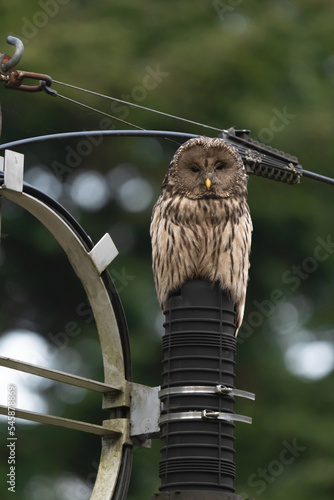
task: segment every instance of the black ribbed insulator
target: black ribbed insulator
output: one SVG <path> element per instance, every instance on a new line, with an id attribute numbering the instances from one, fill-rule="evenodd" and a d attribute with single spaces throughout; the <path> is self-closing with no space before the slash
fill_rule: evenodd
<path id="1" fill-rule="evenodd" d="M 163 376 L 162 389 L 195 386 L 221 386 L 234 387 L 235 367 L 234 355 L 236 350 L 234 305 L 218 285 L 203 280 L 192 280 L 183 285 L 179 294 L 171 296 L 168 301 L 165 313 L 166 320 L 164 324 L 165 332 L 162 343 L 163 355 Z M 180 490 L 199 490 L 227 492 L 234 492 L 235 467 L 234 460 L 233 435 L 234 423 L 223 420 L 202 418 L 198 420 L 184 419 L 161 424 L 162 456 L 160 464 L 161 492 Z M 234 399 L 228 395 L 216 393 L 205 394 L 191 393 L 183 394 L 167 394 L 161 398 L 163 405 L 162 416 L 183 412 L 200 411 L 204 410 L 229 413 L 234 413 Z"/>

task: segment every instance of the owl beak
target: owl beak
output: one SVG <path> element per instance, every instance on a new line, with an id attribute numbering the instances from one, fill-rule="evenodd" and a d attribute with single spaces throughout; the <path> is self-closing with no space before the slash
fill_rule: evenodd
<path id="1" fill-rule="evenodd" d="M 211 186 L 211 181 L 208 177 L 205 182 L 207 189 L 210 190 Z"/>

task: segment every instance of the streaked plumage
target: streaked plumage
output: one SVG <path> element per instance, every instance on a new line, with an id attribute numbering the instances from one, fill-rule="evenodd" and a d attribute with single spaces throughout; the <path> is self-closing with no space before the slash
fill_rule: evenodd
<path id="1" fill-rule="evenodd" d="M 153 209 L 151 224 L 151 231 L 153 270 L 158 299 L 163 310 L 169 295 L 179 289 L 186 281 L 198 278 L 220 283 L 221 288 L 228 292 L 236 307 L 236 335 L 241 324 L 244 312 L 249 265 L 249 256 L 251 243 L 252 223 L 247 202 L 247 177 L 241 157 L 232 146 L 222 139 L 197 137 L 188 141 L 178 149 L 172 160 L 162 185 L 162 192 Z"/>

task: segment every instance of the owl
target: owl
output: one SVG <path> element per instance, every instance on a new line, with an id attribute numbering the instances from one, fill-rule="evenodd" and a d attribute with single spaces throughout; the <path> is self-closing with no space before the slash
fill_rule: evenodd
<path id="1" fill-rule="evenodd" d="M 235 304 L 236 336 L 241 325 L 244 313 L 249 267 L 249 257 L 251 244 L 252 224 L 249 208 L 247 202 L 247 177 L 242 158 L 231 145 L 221 138 L 196 137 L 187 141 L 176 151 L 162 184 L 162 193 L 153 208 L 150 231 L 151 235 L 153 270 L 158 299 L 163 311 L 169 295 L 178 290 L 188 280 L 201 279 L 219 283 L 220 288 L 227 292 L 230 298 Z"/>

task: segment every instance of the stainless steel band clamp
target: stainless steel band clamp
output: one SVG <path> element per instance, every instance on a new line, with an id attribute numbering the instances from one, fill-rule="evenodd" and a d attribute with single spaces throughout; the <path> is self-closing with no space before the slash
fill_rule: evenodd
<path id="1" fill-rule="evenodd" d="M 237 414 L 220 412 L 206 410 L 200 411 L 193 411 L 173 413 L 161 416 L 159 422 L 160 425 L 173 421 L 188 420 L 200 420 L 205 419 L 222 420 L 226 421 L 231 422 L 237 421 L 250 424 L 252 423 L 252 418 L 247 416 Z"/>
<path id="2" fill-rule="evenodd" d="M 232 397 L 234 396 L 255 400 L 255 394 L 250 392 L 220 385 L 214 386 L 187 386 L 173 387 L 162 389 L 159 393 L 159 397 L 162 398 L 170 395 L 185 394 L 191 395 L 192 394 L 218 394 L 227 395 Z"/>

